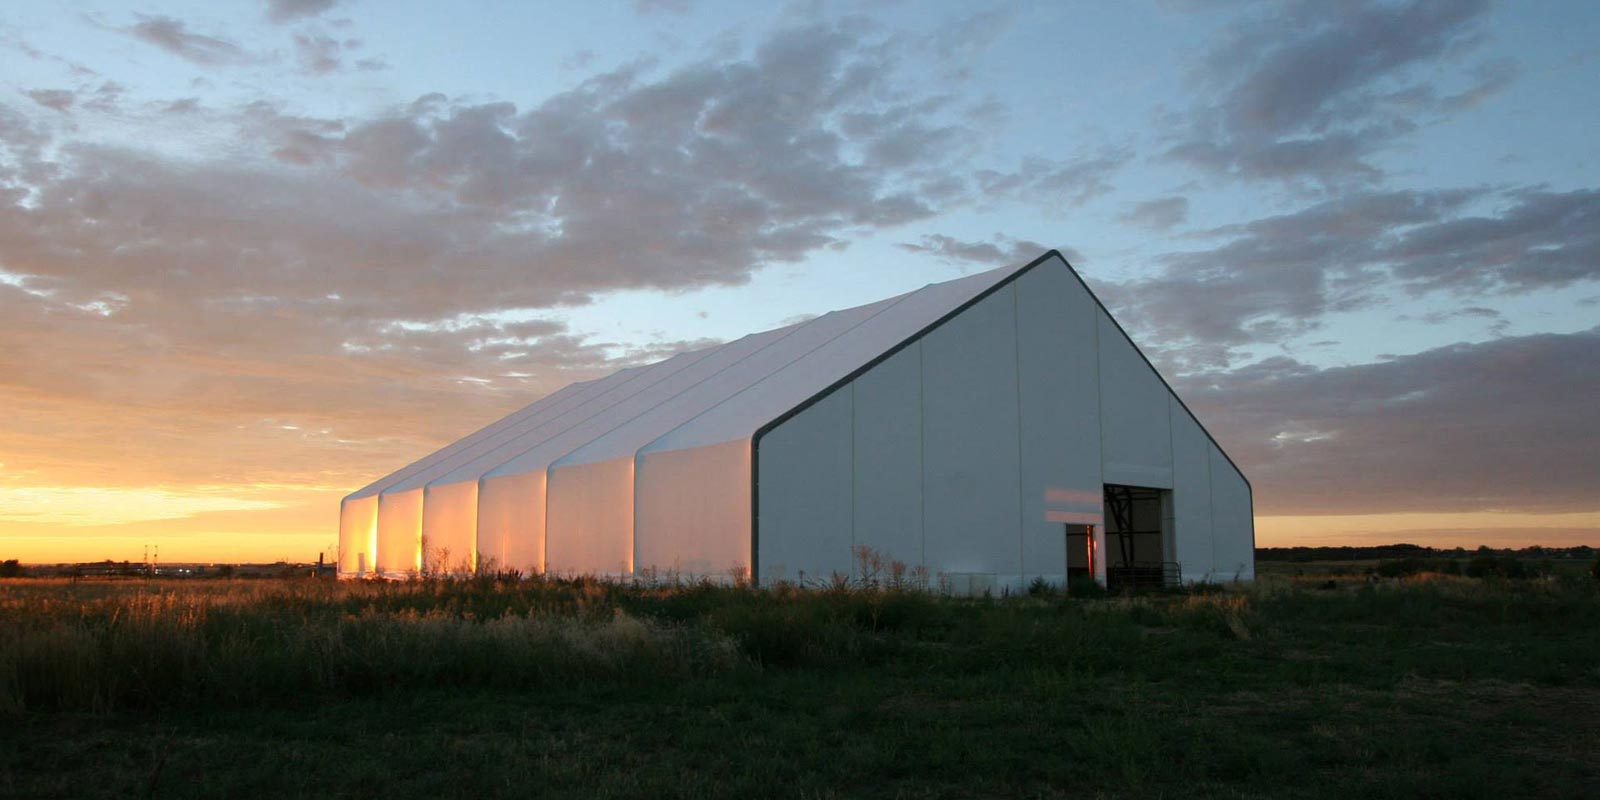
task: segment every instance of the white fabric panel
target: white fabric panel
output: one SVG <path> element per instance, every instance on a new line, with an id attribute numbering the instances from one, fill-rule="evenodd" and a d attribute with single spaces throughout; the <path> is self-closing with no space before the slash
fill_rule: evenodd
<path id="1" fill-rule="evenodd" d="M 423 559 L 425 567 L 452 574 L 469 572 L 476 567 L 478 559 L 476 539 L 477 497 L 477 481 L 425 487 L 423 498 L 422 536 L 424 544 Z"/>
<path id="2" fill-rule="evenodd" d="M 378 546 L 377 571 L 385 576 L 396 577 L 406 575 L 421 569 L 421 524 L 422 490 L 415 489 L 410 491 L 380 494 L 378 498 Z"/>
<path id="3" fill-rule="evenodd" d="M 604 401 L 630 392 L 676 370 L 677 365 L 696 361 L 701 354 L 683 354 L 649 367 L 623 371 L 593 383 L 582 392 L 576 393 L 518 422 L 491 438 L 486 438 L 420 471 L 381 492 L 380 498 L 396 497 L 396 501 L 380 500 L 378 507 L 378 527 L 380 534 L 380 552 L 392 546 L 411 551 L 409 555 L 394 552 L 382 557 L 383 569 L 400 572 L 434 566 L 430 558 L 435 554 L 435 546 L 430 545 L 428 554 L 422 552 L 424 537 L 431 534 L 430 542 L 465 543 L 464 553 L 475 550 L 476 529 L 462 527 L 467 521 L 463 515 L 435 515 L 435 528 L 423 531 L 424 489 L 428 482 L 466 463 L 500 451 L 534 431 L 542 430 Z M 402 537 L 410 537 L 414 542 L 408 547 L 402 544 Z M 415 565 L 400 568 L 402 562 Z"/>
<path id="4" fill-rule="evenodd" d="M 1175 399 L 1169 397 L 1175 465 L 1173 490 L 1175 558 L 1180 562 L 1183 579 L 1188 582 L 1208 580 L 1213 577 L 1214 558 L 1212 536 L 1213 512 L 1210 456 L 1213 446 L 1204 432 Z"/>
<path id="5" fill-rule="evenodd" d="M 534 470 L 544 471 L 559 462 L 567 464 L 601 461 L 621 456 L 632 456 L 635 450 L 625 446 L 609 451 L 596 446 L 600 442 L 615 442 L 635 427 L 662 413 L 661 409 L 692 401 L 694 396 L 707 392 L 707 385 L 720 382 L 748 367 L 749 362 L 765 357 L 772 345 L 786 341 L 806 326 L 802 325 L 750 335 L 723 346 L 717 352 L 629 403 L 609 408 L 549 441 L 524 451 L 485 472 L 485 477 L 495 477 Z"/>
<path id="6" fill-rule="evenodd" d="M 596 383 L 592 390 L 563 406 L 552 407 L 549 411 L 524 420 L 493 439 L 486 440 L 410 477 L 385 491 L 402 491 L 421 487 L 433 482 L 448 483 L 475 478 L 486 470 L 557 431 L 568 429 L 605 407 L 637 394 L 705 356 L 705 351 L 680 354 L 648 366 L 624 370 Z"/>
<path id="7" fill-rule="evenodd" d="M 546 507 L 546 567 L 555 574 L 617 576 L 631 574 L 633 570 L 633 458 L 621 458 L 550 469 L 547 474 Z M 696 476 L 700 480 L 716 480 L 714 476 Z"/>
<path id="8" fill-rule="evenodd" d="M 394 472 L 349 495 L 353 498 L 375 495 L 426 468 L 484 440 L 498 437 L 508 428 L 522 420 L 545 411 L 551 407 L 568 400 L 574 395 L 588 390 L 593 380 L 570 384 L 521 409 Z"/>
<path id="9" fill-rule="evenodd" d="M 338 563 L 338 575 L 359 576 L 363 567 L 369 572 L 376 566 L 377 548 L 377 496 L 369 495 L 364 497 L 352 497 L 341 500 Z"/>
<path id="10" fill-rule="evenodd" d="M 468 553 L 475 564 L 478 550 L 478 477 L 508 459 L 577 426 L 608 409 L 642 393 L 720 350 L 714 348 L 679 355 L 646 367 L 627 370 L 597 382 L 591 391 L 575 397 L 571 403 L 554 406 L 546 413 L 526 419 L 497 438 L 468 449 L 388 491 L 393 491 L 427 480 L 424 500 L 423 535 L 429 551 L 423 560 L 431 564 L 431 557 L 447 547 L 452 565 Z M 503 567 L 512 564 L 504 561 L 504 544 L 497 539 L 491 557 Z"/>
<path id="11" fill-rule="evenodd" d="M 633 528 L 630 514 L 625 524 L 617 524 L 618 517 L 611 517 L 605 534 L 608 544 L 568 542 L 564 538 L 595 535 L 592 529 L 585 532 L 547 527 L 548 488 L 557 484 L 544 476 L 577 464 L 569 456 L 598 437 L 627 425 L 641 415 L 667 407 L 684 392 L 703 391 L 704 386 L 799 332 L 797 327 L 748 336 L 726 345 L 703 359 L 636 394 L 600 408 L 586 419 L 540 442 L 483 474 L 483 486 L 507 476 L 529 472 L 540 472 L 535 503 L 536 513 L 524 513 L 513 517 L 517 525 L 504 536 L 538 538 L 544 542 L 544 569 L 557 573 L 581 572 L 590 569 L 611 571 L 614 562 L 608 554 L 600 561 L 571 562 L 563 560 L 567 555 L 598 555 L 632 551 Z M 558 484 L 589 498 L 604 498 L 610 507 L 631 502 L 634 492 L 632 479 L 610 480 L 616 474 L 597 470 L 584 475 L 606 483 L 593 487 L 581 487 L 569 479 Z"/>
<path id="12" fill-rule="evenodd" d="M 679 375 L 704 362 L 715 358 L 723 348 L 718 347 L 676 355 L 663 361 L 622 372 L 632 374 L 632 379 L 616 382 L 586 396 L 583 402 L 531 424 L 521 426 L 515 434 L 503 437 L 490 448 L 481 448 L 471 460 L 459 460 L 452 469 L 431 479 L 430 486 L 472 482 L 560 435 L 578 429 L 614 407 L 649 391 L 656 391 L 670 379 L 677 377 L 678 385 L 685 379 Z"/>
<path id="13" fill-rule="evenodd" d="M 581 462 L 620 457 L 647 451 L 674 449 L 662 437 L 682 429 L 685 423 L 705 417 L 708 411 L 806 357 L 814 351 L 841 337 L 906 297 L 902 296 L 864 306 L 828 313 L 804 323 L 791 334 L 680 396 L 676 397 L 623 426 L 595 440 L 562 461 Z M 715 444 L 734 439 L 749 439 L 752 428 L 739 436 L 699 441 L 693 446 Z M 798 395 L 783 411 L 796 406 L 810 395 Z"/>
<path id="14" fill-rule="evenodd" d="M 544 503 L 546 474 L 543 470 L 485 479 L 478 482 L 477 545 L 481 559 L 490 559 L 501 568 L 520 570 L 528 574 L 545 573 Z"/>
<path id="15" fill-rule="evenodd" d="M 751 502 L 750 445 L 744 440 L 714 446 L 641 455 L 637 461 L 637 527 L 640 533 L 635 542 L 636 568 L 663 577 L 673 573 L 685 578 L 709 577 L 720 580 L 729 578 L 734 570 L 749 571 Z"/>
<path id="16" fill-rule="evenodd" d="M 912 568 L 923 564 L 921 368 L 921 343 L 915 342 L 856 378 L 851 385 L 854 406 L 853 449 L 855 543 L 877 552 L 887 562 L 899 561 Z M 771 434 L 763 438 L 762 455 L 766 453 Z M 771 433 L 788 428 L 788 421 Z M 766 574 L 766 560 L 763 556 L 763 579 Z"/>
<path id="17" fill-rule="evenodd" d="M 520 420 L 491 437 L 482 438 L 469 447 L 455 449 L 452 455 L 442 458 L 382 491 L 380 497 L 405 495 L 407 499 L 378 503 L 378 524 L 380 544 L 415 551 L 409 556 L 397 552 L 383 558 L 385 569 L 393 568 L 402 571 L 421 568 L 424 560 L 422 552 L 424 488 L 428 482 L 472 459 L 503 446 L 508 439 L 513 441 L 528 428 L 536 428 L 553 418 L 558 419 L 575 407 L 580 408 L 595 398 L 618 390 L 610 387 L 627 386 L 648 370 L 625 370 L 592 383 L 583 390 Z M 475 532 L 457 528 L 450 530 L 437 529 L 429 531 L 437 540 L 454 542 L 463 540 L 470 534 L 475 540 Z M 464 521 L 458 518 L 436 518 L 436 524 Z M 401 543 L 402 535 L 416 540 L 409 548 Z M 402 561 L 416 565 L 409 567 L 396 567 Z"/>
<path id="18" fill-rule="evenodd" d="M 1213 446 L 1209 450 L 1213 513 L 1213 544 L 1216 576 L 1218 580 L 1254 579 L 1254 545 L 1252 501 L 1248 485 L 1222 454 Z"/>
<path id="19" fill-rule="evenodd" d="M 1058 585 L 1066 582 L 1066 523 L 1103 525 L 1103 504 L 1096 334 L 1097 304 L 1063 262 L 1053 259 L 1016 280 L 1017 352 L 1021 420 L 1022 548 L 1024 583 L 1039 577 Z"/>
<path id="20" fill-rule="evenodd" d="M 1099 365 L 1103 451 L 1103 475 L 1106 483 L 1156 488 L 1172 488 L 1172 458 L 1170 425 L 1167 405 L 1169 393 L 1162 381 L 1108 316 L 1098 311 Z"/>
<path id="21" fill-rule="evenodd" d="M 853 482 L 852 478 L 853 392 L 848 384 L 768 432 L 763 438 L 758 455 L 759 570 L 762 582 L 785 580 L 811 585 L 828 582 L 832 574 L 853 575 Z"/>
<path id="22" fill-rule="evenodd" d="M 581 510 L 582 503 L 556 497 L 556 490 L 569 490 L 589 503 L 603 497 L 608 507 L 627 507 L 636 495 L 635 477 L 631 470 L 585 470 L 581 474 L 587 481 L 605 481 L 604 485 L 580 487 L 575 479 L 561 480 L 561 473 L 586 464 L 638 459 L 651 439 L 701 412 L 740 387 L 754 383 L 855 326 L 893 301 L 884 302 L 824 315 L 786 332 L 769 332 L 769 344 L 673 396 L 661 398 L 569 446 L 570 452 L 550 465 L 550 509 L 573 509 L 574 513 L 563 513 L 558 520 L 565 521 L 585 517 L 582 527 L 566 529 L 555 527 L 556 515 L 545 535 L 549 570 L 586 569 L 588 565 L 570 564 L 557 558 L 557 552 L 605 553 L 632 552 L 637 548 L 635 541 L 659 536 L 663 541 L 650 543 L 646 549 L 653 554 L 667 548 L 686 560 L 699 556 L 677 546 L 686 531 L 671 510 L 682 506 L 682 500 L 648 518 L 662 525 L 636 525 L 631 512 L 625 515 Z M 602 537 L 607 543 L 567 544 L 567 539 Z M 739 489 L 749 496 L 748 472 Z M 748 536 L 748 516 L 738 526 Z M 658 469 L 642 480 L 663 476 Z M 718 479 L 734 480 L 731 474 Z"/>
<path id="23" fill-rule="evenodd" d="M 1020 537 L 1019 433 L 1015 330 L 1015 286 L 1006 286 L 933 331 L 922 340 L 925 558 L 934 573 L 982 573 L 996 576 L 995 590 L 1020 583 Z"/>
<path id="24" fill-rule="evenodd" d="M 710 410 L 650 444 L 651 450 L 680 449 L 751 437 L 756 430 L 897 345 L 993 285 L 1015 269 L 1005 268 L 925 287 L 911 293 L 863 308 L 881 308 L 879 312 L 854 328 L 788 364 L 768 377 L 728 396 Z"/>

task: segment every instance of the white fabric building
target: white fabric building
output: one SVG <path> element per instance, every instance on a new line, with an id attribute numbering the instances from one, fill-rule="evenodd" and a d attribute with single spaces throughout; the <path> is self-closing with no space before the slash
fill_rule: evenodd
<path id="1" fill-rule="evenodd" d="M 1053 251 L 1028 264 L 977 274 L 589 381 L 572 384 L 348 496 L 341 503 L 339 573 L 346 577 L 463 570 L 479 564 L 534 573 L 727 578 L 745 572 L 760 582 L 816 582 L 856 571 L 862 547 L 959 592 L 1018 589 L 1039 578 L 1058 584 L 1077 571 L 1114 581 L 1142 575 L 1194 581 L 1253 578 L 1253 503 L 1249 483 L 1058 253 Z"/>

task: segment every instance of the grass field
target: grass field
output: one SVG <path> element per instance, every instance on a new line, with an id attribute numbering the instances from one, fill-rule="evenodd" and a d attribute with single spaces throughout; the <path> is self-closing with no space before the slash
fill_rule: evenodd
<path id="1" fill-rule="evenodd" d="M 1426 575 L 1378 583 L 1313 575 L 1300 565 L 1254 584 L 1139 597 L 952 599 L 911 592 L 852 589 L 802 593 L 708 586 L 646 589 L 578 582 L 355 584 L 312 581 L 0 582 L 0 794 L 6 797 L 505 796 L 684 797 L 1600 797 L 1600 588 L 1582 575 L 1516 582 Z"/>

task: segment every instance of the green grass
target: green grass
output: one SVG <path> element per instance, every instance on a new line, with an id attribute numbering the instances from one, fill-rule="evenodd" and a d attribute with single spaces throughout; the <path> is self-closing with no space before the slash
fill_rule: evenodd
<path id="1" fill-rule="evenodd" d="M 316 582 L 0 582 L 0 797 L 321 795 L 389 798 L 454 796 L 713 797 L 1592 797 L 1600 795 L 1600 589 L 1586 578 L 1516 581 L 1427 576 L 1373 583 L 1359 577 L 1268 575 L 1258 584 L 1143 597 L 952 599 L 911 592 L 852 590 L 805 592 L 705 586 L 646 588 L 563 581 L 360 584 Z"/>

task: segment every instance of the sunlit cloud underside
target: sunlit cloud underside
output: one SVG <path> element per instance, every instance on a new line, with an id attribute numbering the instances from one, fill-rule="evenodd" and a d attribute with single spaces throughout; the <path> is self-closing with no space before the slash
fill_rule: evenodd
<path id="1" fill-rule="evenodd" d="M 259 511 L 280 508 L 281 504 L 272 500 L 240 496 L 240 487 L 186 487 L 182 489 L 146 488 L 45 487 L 0 487 L 0 522 L 50 524 L 72 526 L 101 526 L 186 518 L 209 512 Z"/>

